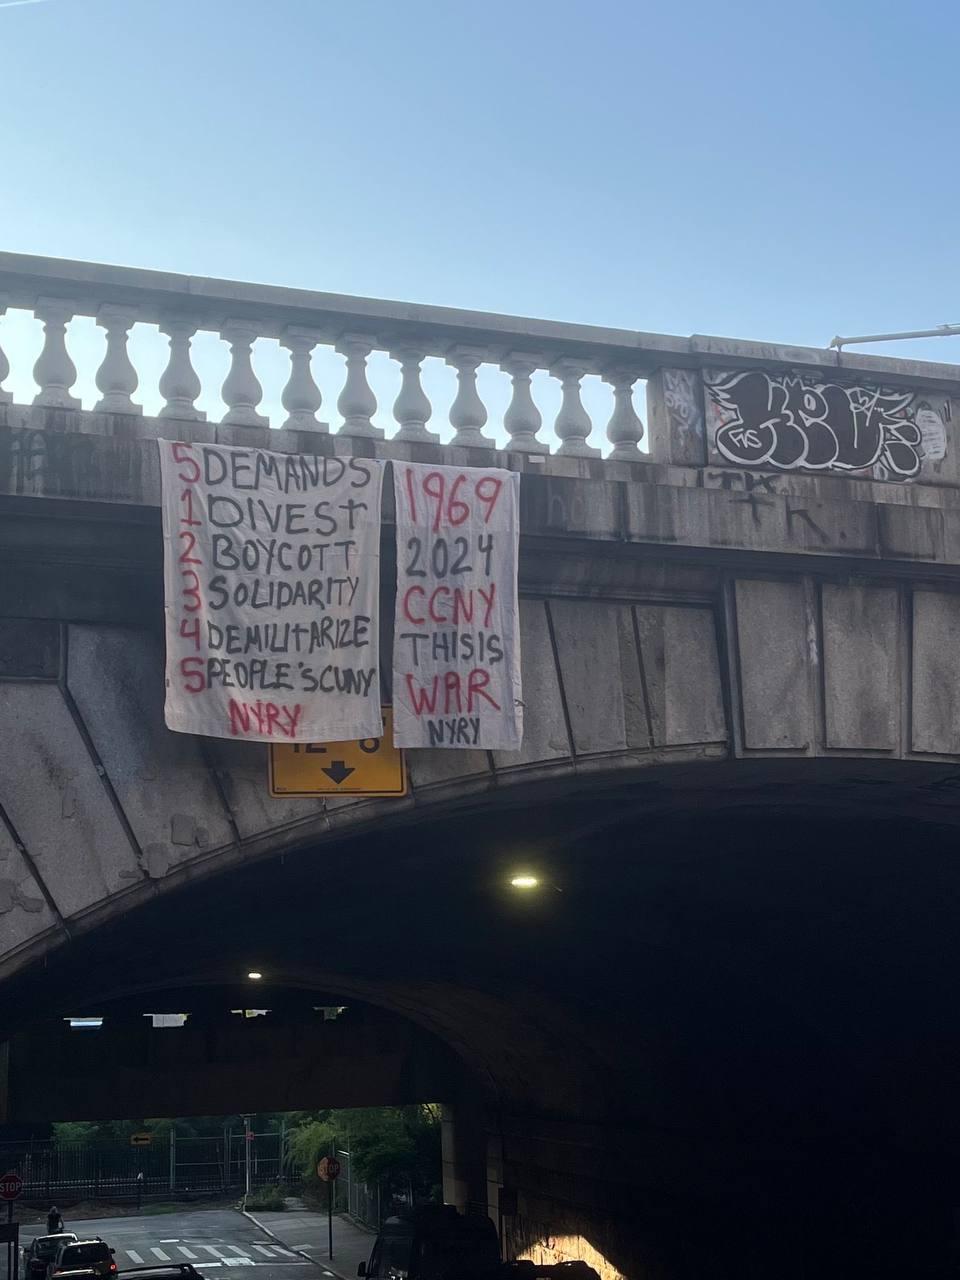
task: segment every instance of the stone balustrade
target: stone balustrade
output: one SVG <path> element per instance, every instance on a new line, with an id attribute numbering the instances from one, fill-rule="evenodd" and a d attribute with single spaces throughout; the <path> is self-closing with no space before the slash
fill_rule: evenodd
<path id="1" fill-rule="evenodd" d="M 367 362 L 372 351 L 386 352 L 398 365 L 398 389 L 392 412 L 397 424 L 394 440 L 439 444 L 434 409 L 421 383 L 421 366 L 427 357 L 439 357 L 456 372 L 457 392 L 448 409 L 454 447 L 497 448 L 477 385 L 478 368 L 491 364 L 512 381 L 512 398 L 502 423 L 510 451 L 546 455 L 550 447 L 539 435 L 544 422 L 531 393 L 531 377 L 538 369 L 550 372 L 562 387 L 562 404 L 554 425 L 561 455 L 592 457 L 601 452 L 586 442 L 594 426 L 579 397 L 583 377 L 598 374 L 615 388 L 608 437 L 614 458 L 639 461 L 643 426 L 633 403 L 634 386 L 645 373 L 646 361 L 629 357 L 636 336 L 622 333 L 609 342 L 603 330 L 582 340 L 579 327 L 540 324 L 541 332 L 529 333 L 532 322 L 429 307 L 407 306 L 300 291 L 176 277 L 161 273 L 0 254 L 0 309 L 23 308 L 43 323 L 44 347 L 31 372 L 39 388 L 32 404 L 45 409 L 77 409 L 81 403 L 72 391 L 78 371 L 67 345 L 66 325 L 74 316 L 91 316 L 106 333 L 106 348 L 95 380 L 102 397 L 93 408 L 102 413 L 140 415 L 144 409 L 136 400 L 138 376 L 127 350 L 133 325 L 154 325 L 169 341 L 169 356 L 158 386 L 164 402 L 158 416 L 196 422 L 206 416 L 195 406 L 203 388 L 190 353 L 197 332 L 216 332 L 230 350 L 230 366 L 219 392 L 227 409 L 220 422 L 233 427 L 281 426 L 302 431 L 328 432 L 318 413 L 332 398 L 342 419 L 341 434 L 379 439 L 385 432 L 373 422 L 379 404 L 368 379 Z M 289 353 L 289 376 L 280 399 L 287 419 L 271 423 L 260 407 L 264 392 L 253 366 L 252 349 L 256 339 L 273 339 Z M 333 348 L 345 361 L 346 377 L 337 397 L 318 388 L 311 365 L 311 353 L 322 344 Z M 9 362 L 0 350 L 0 383 L 10 372 Z M 12 397 L 0 387 L 3 403 Z"/>
<path id="2" fill-rule="evenodd" d="M 379 403 L 367 375 L 372 352 L 385 352 L 396 365 L 397 393 L 391 410 L 398 426 L 391 439 L 412 444 L 439 444 L 438 414 L 422 384 L 422 366 L 428 358 L 443 360 L 455 373 L 458 387 L 447 412 L 454 446 L 489 449 L 499 447 L 530 456 L 550 453 L 531 380 L 542 370 L 557 381 L 559 408 L 552 424 L 559 455 L 587 459 L 601 455 L 591 440 L 595 427 L 581 393 L 587 375 L 608 384 L 607 458 L 618 461 L 702 464 L 708 457 L 699 440 L 692 445 L 683 423 L 673 424 L 662 377 L 685 378 L 694 401 L 703 396 L 699 370 L 761 368 L 893 379 L 916 390 L 931 387 L 958 395 L 960 371 L 954 366 L 860 356 L 832 351 L 698 337 L 686 338 L 392 302 L 0 252 L 0 311 L 27 310 L 43 324 L 43 347 L 31 371 L 38 388 L 32 404 L 43 411 L 78 410 L 77 372 L 66 327 L 75 316 L 92 317 L 106 334 L 105 352 L 94 380 L 101 396 L 93 408 L 102 414 L 139 416 L 138 375 L 127 349 L 134 326 L 153 326 L 170 346 L 156 389 L 163 401 L 158 417 L 196 423 L 207 417 L 195 404 L 205 389 L 191 355 L 192 341 L 201 331 L 218 335 L 229 351 L 230 367 L 218 391 L 227 409 L 219 420 L 242 438 L 243 428 L 283 427 L 303 432 L 329 432 L 320 410 L 334 404 L 341 419 L 339 434 L 376 440 L 386 433 L 375 420 Z M 271 422 L 261 407 L 264 393 L 252 359 L 253 343 L 271 339 L 289 355 L 289 373 L 279 401 L 287 417 Z M 493 423 L 478 388 L 478 371 L 485 365 L 500 371 L 511 396 L 506 411 Z M 311 357 L 318 347 L 330 347 L 343 357 L 346 375 L 340 389 L 317 386 Z M 645 430 L 634 401 L 638 383 L 649 378 L 647 414 L 654 434 L 640 452 Z M 0 348 L 0 406 L 14 399 L 3 385 L 11 364 Z"/>

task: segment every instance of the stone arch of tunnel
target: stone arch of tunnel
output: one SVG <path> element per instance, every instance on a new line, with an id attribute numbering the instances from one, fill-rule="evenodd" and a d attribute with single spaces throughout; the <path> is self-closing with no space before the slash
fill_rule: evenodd
<path id="1" fill-rule="evenodd" d="M 960 1139 L 960 1013 L 953 993 L 960 970 L 960 859 L 956 854 L 959 778 L 954 767 L 833 758 L 618 771 L 565 786 L 510 790 L 509 800 L 453 810 L 426 823 L 396 823 L 196 880 L 82 933 L 0 986 L 0 1025 L 13 1029 L 115 1000 L 234 983 L 254 963 L 270 983 L 372 1005 L 413 1023 L 446 1045 L 463 1069 L 457 1102 L 464 1116 L 463 1198 L 496 1204 L 499 1186 L 517 1192 L 518 1214 L 505 1224 L 515 1247 L 550 1239 L 587 1240 L 623 1276 L 771 1275 L 839 1274 L 868 1256 L 882 1275 L 909 1261 L 910 1275 L 944 1274 L 954 1248 L 952 1215 L 960 1194 L 952 1153 Z M 508 873 L 523 869 L 540 877 L 535 893 L 512 892 Z"/>

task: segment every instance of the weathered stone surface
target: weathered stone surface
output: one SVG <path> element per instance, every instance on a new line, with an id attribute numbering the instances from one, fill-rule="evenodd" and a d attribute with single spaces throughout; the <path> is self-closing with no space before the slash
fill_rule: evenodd
<path id="1" fill-rule="evenodd" d="M 812 637 L 807 623 L 803 583 L 740 579 L 735 584 L 737 636 L 744 745 L 747 749 L 804 749 L 812 746 L 814 734 L 810 677 Z"/>
<path id="2" fill-rule="evenodd" d="M 11 951 L 54 926 L 57 920 L 49 907 L 26 862 L 4 824 L 0 821 L 0 954 Z"/>
<path id="3" fill-rule="evenodd" d="M 200 851 L 232 843 L 233 834 L 201 756 L 197 739 L 167 730 L 163 718 L 164 673 L 161 643 L 147 632 L 118 628 L 79 627 L 69 627 L 68 658 L 68 686 L 141 849 L 152 849 L 151 874 L 158 869 L 161 849 L 169 867 L 190 859 Z"/>
<path id="4" fill-rule="evenodd" d="M 459 779 L 486 780 L 491 776 L 490 764 L 487 752 L 469 749 L 437 750 L 407 750 L 406 757 L 409 782 L 415 792 L 449 784 Z"/>
<path id="5" fill-rule="evenodd" d="M 665 489 L 657 485 L 637 484 L 629 486 L 627 494 L 629 536 L 631 541 L 707 545 L 710 540 L 710 516 L 707 493 L 699 488 Z"/>
<path id="6" fill-rule="evenodd" d="M 58 687 L 41 683 L 0 683 L 0 738 L 15 748 L 5 752 L 0 791 L 0 800 L 33 860 L 61 914 L 71 916 L 142 879 L 137 859 Z"/>
<path id="7" fill-rule="evenodd" d="M 219 777 L 225 798 L 242 839 L 251 839 L 266 832 L 279 829 L 309 818 L 320 818 L 324 810 L 323 799 L 274 798 L 269 793 L 268 770 L 268 746 L 264 744 L 223 739 L 210 740 L 209 744 L 210 758 Z"/>
<path id="8" fill-rule="evenodd" d="M 920 590 L 913 593 L 913 623 L 911 745 L 914 751 L 953 755 L 960 754 L 960 619 L 960 595 Z"/>
<path id="9" fill-rule="evenodd" d="M 571 753 L 544 602 L 539 600 L 520 600 L 520 620 L 524 714 L 524 735 L 520 752 L 495 752 L 494 758 L 497 771 L 503 771 L 537 762 L 561 758 Z"/>
<path id="10" fill-rule="evenodd" d="M 637 650 L 630 611 L 627 607 L 598 602 L 554 600 L 549 604 L 575 751 L 582 754 L 648 747 L 649 741 Z"/>
<path id="11" fill-rule="evenodd" d="M 19 619 L 0 620 L 0 679 L 17 678 L 55 680 L 59 674 L 60 657 L 59 628 L 57 623 Z"/>
<path id="12" fill-rule="evenodd" d="M 827 747 L 892 751 L 897 746 L 899 731 L 899 670 L 898 593 L 892 588 L 825 584 L 822 589 L 823 653 Z"/>
<path id="13" fill-rule="evenodd" d="M 622 522 L 621 506 L 623 485 L 615 482 L 600 482 L 586 483 L 582 480 L 548 475 L 526 475 L 522 483 L 520 506 L 522 527 L 539 528 L 548 533 L 612 538 L 618 536 Z"/>
<path id="14" fill-rule="evenodd" d="M 880 547 L 883 554 L 902 559 L 940 561 L 945 558 L 944 533 L 944 512 L 932 507 L 885 505 L 877 508 Z"/>
<path id="15" fill-rule="evenodd" d="M 702 381 L 698 371 L 686 369 L 659 369 L 647 381 L 648 436 L 653 460 L 698 467 L 705 465 L 707 455 L 703 403 Z"/>
<path id="16" fill-rule="evenodd" d="M 635 610 L 654 743 L 659 746 L 722 742 L 727 738 L 722 696 L 714 614 L 709 608 L 659 606 L 637 606 Z"/>

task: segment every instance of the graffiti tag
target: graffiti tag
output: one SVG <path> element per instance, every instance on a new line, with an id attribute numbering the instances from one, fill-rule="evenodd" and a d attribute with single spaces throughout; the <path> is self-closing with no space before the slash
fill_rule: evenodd
<path id="1" fill-rule="evenodd" d="M 871 387 L 820 383 L 800 375 L 773 375 L 757 370 L 719 374 L 705 380 L 714 423 L 716 450 L 729 461 L 749 467 L 768 465 L 784 470 L 800 469 L 858 471 L 874 469 L 879 478 L 905 481 L 918 475 L 924 455 L 922 427 L 913 392 Z"/>

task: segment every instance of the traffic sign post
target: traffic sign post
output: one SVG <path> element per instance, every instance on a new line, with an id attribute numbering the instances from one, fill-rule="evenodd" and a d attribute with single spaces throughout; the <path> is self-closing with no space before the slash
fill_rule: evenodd
<path id="1" fill-rule="evenodd" d="M 14 1202 L 23 1192 L 23 1180 L 14 1170 L 0 1175 L 0 1200 L 7 1201 L 7 1227 L 4 1233 L 7 1250 L 7 1272 L 8 1280 L 16 1280 L 18 1251 L 18 1225 L 13 1224 L 13 1212 Z"/>
<path id="2" fill-rule="evenodd" d="M 405 763 L 402 751 L 392 745 L 392 708 L 383 707 L 384 732 L 382 737 L 335 743 L 271 744 L 269 752 L 269 787 L 271 796 L 276 798 L 333 795 L 396 797 L 405 796 L 407 789 Z"/>
<path id="3" fill-rule="evenodd" d="M 12 1170 L 0 1175 L 0 1199 L 10 1202 L 12 1215 L 12 1202 L 21 1196 L 23 1189 L 23 1181 L 19 1174 Z"/>
<path id="4" fill-rule="evenodd" d="M 17 1273 L 17 1266 L 19 1250 L 19 1224 L 12 1222 L 13 1200 L 8 1203 L 8 1222 L 0 1226 L 0 1241 L 5 1241 L 7 1250 L 8 1280 L 15 1280 Z"/>
<path id="5" fill-rule="evenodd" d="M 333 1232 L 332 1227 L 334 1182 L 341 1172 L 340 1162 L 333 1155 L 323 1157 L 318 1163 L 317 1168 L 318 1177 L 328 1185 L 328 1247 L 329 1259 L 333 1261 Z"/>

